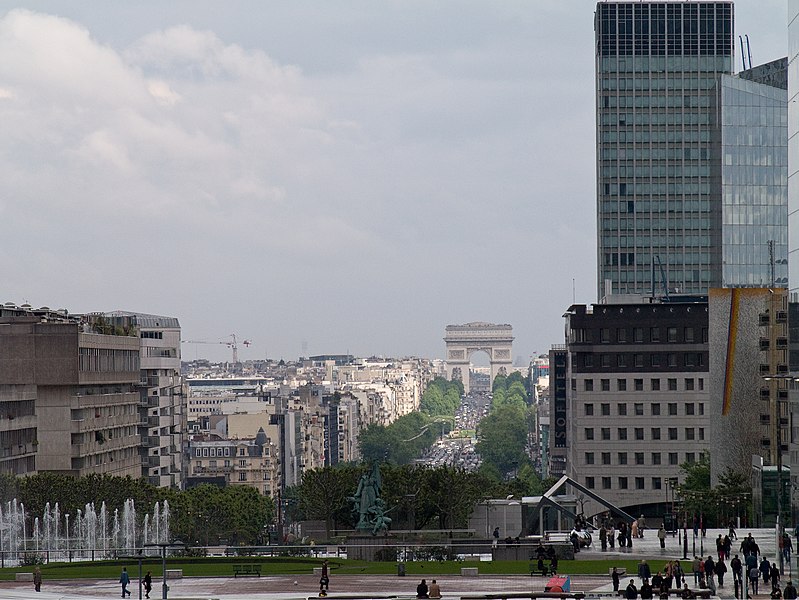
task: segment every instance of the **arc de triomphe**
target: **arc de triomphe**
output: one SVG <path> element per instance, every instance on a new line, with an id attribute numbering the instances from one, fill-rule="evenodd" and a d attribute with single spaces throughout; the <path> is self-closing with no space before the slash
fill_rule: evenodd
<path id="1" fill-rule="evenodd" d="M 512 365 L 512 343 L 513 339 L 512 326 L 507 324 L 494 324 L 482 322 L 473 322 L 462 325 L 446 325 L 444 339 L 447 351 L 446 367 L 448 379 L 452 379 L 454 375 L 459 375 L 464 387 L 464 392 L 469 393 L 469 379 L 471 356 L 474 352 L 484 351 L 489 355 L 490 363 L 490 385 L 492 385 L 496 375 L 509 373 Z"/>

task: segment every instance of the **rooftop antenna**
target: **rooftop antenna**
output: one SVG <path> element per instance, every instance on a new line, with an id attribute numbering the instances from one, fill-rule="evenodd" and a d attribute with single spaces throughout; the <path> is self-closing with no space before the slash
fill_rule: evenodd
<path id="1" fill-rule="evenodd" d="M 748 34 L 745 34 L 746 43 L 747 49 L 748 61 L 749 67 L 751 70 L 752 66 L 751 51 L 750 44 L 748 36 Z"/>
<path id="2" fill-rule="evenodd" d="M 575 279 L 574 277 L 572 281 L 573 285 L 573 304 L 576 304 L 576 292 L 575 283 Z"/>
<path id="3" fill-rule="evenodd" d="M 739 38 L 741 49 L 742 71 L 747 69 L 746 62 L 746 54 L 744 46 L 743 37 L 739 35 Z"/>

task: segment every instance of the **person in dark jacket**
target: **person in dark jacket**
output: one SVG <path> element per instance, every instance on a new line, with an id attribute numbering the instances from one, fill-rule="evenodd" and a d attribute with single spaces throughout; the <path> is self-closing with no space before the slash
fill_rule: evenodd
<path id="1" fill-rule="evenodd" d="M 662 587 L 664 579 L 659 570 L 654 577 L 652 579 L 652 585 L 654 589 L 658 590 Z"/>
<path id="2" fill-rule="evenodd" d="M 772 563 L 770 571 L 770 579 L 772 584 L 772 588 L 776 588 L 779 587 L 780 579 L 780 573 L 779 569 L 776 564 L 777 563 Z"/>
<path id="3" fill-rule="evenodd" d="M 150 598 L 149 594 L 152 589 L 152 578 L 151 571 L 147 571 L 147 572 L 143 579 L 143 586 L 145 594 L 145 598 Z"/>
<path id="4" fill-rule="evenodd" d="M 619 574 L 616 567 L 613 567 L 612 573 L 611 574 L 613 586 L 613 590 L 614 592 L 618 592 L 619 591 L 620 579 Z"/>
<path id="5" fill-rule="evenodd" d="M 759 570 L 763 579 L 764 584 L 768 584 L 770 579 L 771 567 L 767 557 L 764 557 L 761 562 L 759 566 Z"/>
<path id="6" fill-rule="evenodd" d="M 653 588 L 649 583 L 648 579 L 644 579 L 642 585 L 640 589 L 640 595 L 642 600 L 652 600 L 654 593 Z"/>
<path id="7" fill-rule="evenodd" d="M 630 579 L 630 583 L 628 585 L 625 590 L 625 596 L 626 600 L 636 600 L 638 594 L 638 590 L 634 583 L 634 579 Z"/>
<path id="8" fill-rule="evenodd" d="M 422 579 L 420 583 L 417 587 L 417 596 L 415 596 L 419 599 L 425 599 L 429 598 L 429 590 L 425 579 Z"/>
<path id="9" fill-rule="evenodd" d="M 704 563 L 704 571 L 707 582 L 708 580 L 708 586 L 714 580 L 715 570 L 715 563 L 711 556 L 708 556 Z"/>
<path id="10" fill-rule="evenodd" d="M 719 559 L 715 566 L 715 573 L 717 577 L 719 587 L 723 587 L 724 576 L 728 570 L 722 555 Z"/>
<path id="11" fill-rule="evenodd" d="M 730 565 L 733 575 L 734 582 L 742 583 L 743 565 L 737 554 L 736 554 L 732 560 L 731 559 Z"/>
<path id="12" fill-rule="evenodd" d="M 788 580 L 783 592 L 783 596 L 784 600 L 797 600 L 797 591 L 791 580 Z"/>
<path id="13" fill-rule="evenodd" d="M 647 580 L 651 578 L 651 571 L 650 567 L 644 558 L 639 564 L 637 569 L 638 573 L 638 577 L 643 580 L 647 578 Z"/>

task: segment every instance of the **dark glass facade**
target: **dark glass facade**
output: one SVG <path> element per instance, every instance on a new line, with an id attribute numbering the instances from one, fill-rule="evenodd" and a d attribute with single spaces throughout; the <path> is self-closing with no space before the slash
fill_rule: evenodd
<path id="1" fill-rule="evenodd" d="M 733 76 L 733 2 L 604 2 L 597 5 L 596 24 L 598 298 L 611 294 L 664 294 L 664 287 L 673 293 L 705 295 L 713 287 L 787 286 L 787 137 L 785 60 L 775 61 Z"/>
<path id="2" fill-rule="evenodd" d="M 718 75 L 732 72 L 733 32 L 733 9 L 732 2 L 683 3 L 598 3 L 596 17 L 597 71 L 598 274 L 599 298 L 606 293 L 646 293 L 654 289 L 662 291 L 664 279 L 668 288 L 685 293 L 706 293 L 710 287 L 721 285 L 720 265 L 712 263 L 711 246 L 719 239 L 714 239 L 710 172 L 712 113 L 711 105 Z M 604 280 L 610 280 L 612 289 L 605 289 Z"/>

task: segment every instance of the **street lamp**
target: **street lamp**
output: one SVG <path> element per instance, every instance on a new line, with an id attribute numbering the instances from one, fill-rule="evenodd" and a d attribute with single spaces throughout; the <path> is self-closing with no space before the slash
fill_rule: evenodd
<path id="1" fill-rule="evenodd" d="M 141 548 L 137 550 L 135 555 L 125 556 L 117 556 L 118 559 L 126 560 L 137 561 L 138 565 L 138 578 L 139 600 L 142 600 L 142 563 L 144 556 Z"/>
<path id="2" fill-rule="evenodd" d="M 168 596 L 167 572 L 166 565 L 167 549 L 181 549 L 185 548 L 185 544 L 181 541 L 177 540 L 173 542 L 169 542 L 151 543 L 145 544 L 145 547 L 158 547 L 160 550 L 162 561 L 162 573 L 163 577 L 162 590 L 162 600 L 167 600 Z"/>

